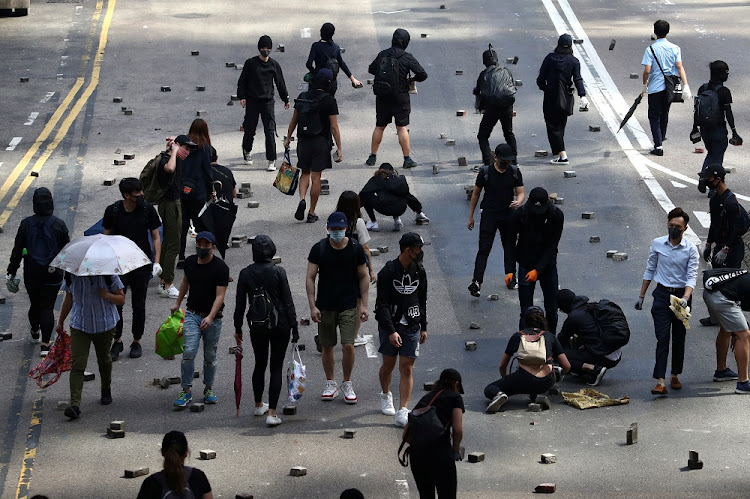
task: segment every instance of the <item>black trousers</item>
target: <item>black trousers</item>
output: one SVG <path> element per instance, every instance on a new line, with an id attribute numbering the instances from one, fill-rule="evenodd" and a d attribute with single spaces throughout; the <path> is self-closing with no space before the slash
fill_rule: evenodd
<path id="1" fill-rule="evenodd" d="M 499 120 L 502 128 L 505 141 L 512 149 L 514 155 L 517 155 L 517 142 L 512 128 L 513 110 L 513 104 L 505 107 L 488 106 L 484 109 L 484 113 L 479 126 L 477 137 L 484 165 L 492 165 L 494 161 L 493 151 L 490 147 L 489 140 L 491 133 Z"/>
<path id="2" fill-rule="evenodd" d="M 700 133 L 706 149 L 707 154 L 704 160 L 702 170 L 704 171 L 710 166 L 718 164 L 723 165 L 724 155 L 728 147 L 728 133 L 725 125 L 714 127 L 705 126 L 700 127 Z"/>
<path id="3" fill-rule="evenodd" d="M 438 499 L 454 499 L 457 495 L 457 478 L 455 462 L 451 445 L 448 441 L 433 452 L 427 453 L 410 453 L 410 464 L 413 476 L 417 486 L 420 499 L 430 499 L 435 498 L 436 490 Z"/>
<path id="4" fill-rule="evenodd" d="M 558 320 L 558 313 L 557 309 L 556 296 L 558 289 L 558 276 L 556 263 L 539 273 L 537 280 L 539 282 L 543 295 L 545 315 L 548 323 L 550 332 L 556 335 L 556 328 Z M 518 281 L 518 291 L 521 310 L 519 324 L 519 330 L 525 327 L 523 319 L 526 310 L 534 304 L 533 301 L 536 282 L 526 282 L 526 274 L 533 268 L 526 268 L 519 264 L 517 277 Z"/>
<path id="5" fill-rule="evenodd" d="M 549 112 L 545 111 L 544 116 L 549 144 L 553 155 L 557 155 L 565 149 L 564 137 L 568 116 L 561 112 Z"/>
<path id="6" fill-rule="evenodd" d="M 376 221 L 376 216 L 375 212 L 378 211 L 376 197 L 371 195 L 365 195 L 360 198 L 363 208 L 368 215 L 371 221 Z M 406 206 L 419 215 L 423 209 L 421 202 L 411 193 L 406 196 Z M 405 207 L 403 211 L 399 210 L 394 211 L 389 209 L 388 213 L 394 213 L 388 216 L 401 216 L 405 211 Z M 396 212 L 400 211 L 400 213 Z"/>
<path id="7" fill-rule="evenodd" d="M 146 314 L 146 303 L 148 282 L 151 276 L 151 266 L 145 266 L 120 276 L 120 278 L 124 286 L 124 293 L 130 288 L 131 295 L 132 317 L 132 332 L 134 340 L 140 340 L 144 333 Z M 123 327 L 123 305 L 117 306 L 120 318 L 116 325 L 114 340 L 118 340 L 122 337 Z"/>
<path id="8" fill-rule="evenodd" d="M 537 377 L 520 367 L 517 370 L 487 385 L 484 391 L 485 396 L 490 400 L 496 396 L 499 392 L 503 392 L 509 396 L 519 394 L 537 395 L 548 391 L 555 383 L 555 379 L 554 372 L 542 378 Z"/>
<path id="9" fill-rule="evenodd" d="M 270 363 L 269 408 L 276 409 L 282 386 L 282 374 L 285 352 L 290 340 L 290 331 L 276 329 L 266 333 L 251 332 L 250 337 L 255 359 L 255 365 L 252 377 L 253 390 L 256 404 L 261 402 L 264 391 L 265 379 L 265 373 L 269 360 L 269 346 L 270 348 Z"/>
<path id="10" fill-rule="evenodd" d="M 54 316 L 54 307 L 61 284 L 53 285 L 30 285 L 27 280 L 26 287 L 30 302 L 30 306 L 28 312 L 28 317 L 31 329 L 35 331 L 41 330 L 42 342 L 46 344 L 50 342 L 55 323 Z"/>
<path id="11" fill-rule="evenodd" d="M 507 254 L 507 248 L 510 243 L 509 226 L 509 217 L 494 216 L 488 215 L 483 213 L 480 220 L 478 250 L 475 261 L 473 279 L 482 283 L 487 264 L 488 258 L 494 243 L 496 232 L 500 232 L 501 243 L 503 248 L 504 256 Z"/>
<path id="12" fill-rule="evenodd" d="M 185 255 L 186 245 L 191 219 L 197 232 L 201 231 L 203 226 L 199 220 L 198 215 L 206 202 L 188 198 L 181 198 L 182 216 L 182 222 L 180 243 L 179 260 L 185 260 Z"/>
<path id="13" fill-rule="evenodd" d="M 588 374 L 591 371 L 583 371 L 583 364 L 592 364 L 592 365 L 605 367 L 609 369 L 614 367 L 619 363 L 620 359 L 613 361 L 604 356 L 595 354 L 585 349 L 565 349 L 564 352 L 571 365 L 571 372 L 580 375 Z"/>
<path id="14" fill-rule="evenodd" d="M 265 137 L 265 141 L 266 159 L 270 161 L 276 160 L 276 124 L 274 110 L 274 103 L 273 99 L 267 100 L 247 99 L 246 102 L 244 123 L 243 121 L 244 134 L 242 146 L 245 151 L 252 151 L 259 116 L 263 125 Z"/>
<path id="15" fill-rule="evenodd" d="M 686 331 L 683 324 L 670 309 L 669 295 L 673 294 L 681 298 L 684 293 L 684 289 L 679 289 L 672 293 L 657 285 L 656 289 L 652 292 L 653 302 L 651 312 L 653 320 L 657 342 L 656 349 L 656 360 L 653 375 L 654 379 L 666 378 L 666 370 L 669 353 L 670 335 L 672 346 L 672 363 L 671 374 L 678 375 L 683 371 Z M 688 304 L 691 305 L 692 297 Z"/>
<path id="16" fill-rule="evenodd" d="M 667 130 L 669 112 L 671 104 L 668 98 L 667 89 L 660 92 L 648 94 L 648 117 L 655 147 L 661 146 Z"/>

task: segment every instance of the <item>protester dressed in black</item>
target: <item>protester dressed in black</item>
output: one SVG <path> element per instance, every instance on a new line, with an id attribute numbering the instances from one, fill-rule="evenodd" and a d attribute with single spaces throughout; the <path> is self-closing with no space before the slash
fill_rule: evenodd
<path id="1" fill-rule="evenodd" d="M 213 210 L 214 228 L 214 234 L 217 240 L 217 248 L 222 258 L 225 259 L 226 250 L 228 246 L 229 239 L 234 221 L 236 217 L 237 207 L 234 202 L 236 195 L 236 182 L 233 174 L 229 168 L 218 164 L 218 156 L 215 148 L 211 147 L 211 164 L 217 202 Z M 222 182 L 220 185 L 215 182 Z"/>
<path id="2" fill-rule="evenodd" d="M 384 162 L 367 182 L 359 194 L 362 205 L 371 221 L 366 225 L 368 230 L 375 232 L 380 231 L 375 212 L 394 218 L 394 231 L 399 231 L 403 225 L 400 216 L 404 214 L 407 207 L 416 213 L 416 222 L 425 221 L 429 222 L 429 218 L 424 214 L 422 205 L 418 199 L 410 192 L 408 183 L 405 177 L 398 174 L 391 164 Z"/>
<path id="3" fill-rule="evenodd" d="M 311 72 L 313 77 L 319 69 L 326 68 L 330 69 L 333 73 L 334 77 L 328 90 L 331 95 L 335 95 L 337 88 L 337 84 L 336 79 L 338 70 L 343 71 L 346 76 L 351 82 L 353 87 L 358 88 L 362 88 L 362 83 L 354 77 L 342 57 L 341 50 L 338 44 L 333 41 L 333 37 L 335 30 L 334 24 L 329 23 L 324 23 L 320 30 L 320 34 L 321 40 L 312 44 L 306 65 L 307 69 Z M 332 59 L 335 63 L 331 62 Z"/>
<path id="4" fill-rule="evenodd" d="M 564 137 L 568 116 L 573 115 L 573 84 L 577 90 L 582 107 L 588 107 L 588 102 L 580 71 L 580 62 L 572 53 L 572 37 L 568 34 L 564 34 L 559 37 L 557 46 L 554 51 L 546 56 L 541 66 L 536 82 L 540 90 L 544 91 L 543 110 L 547 130 L 547 134 L 553 155 L 558 155 L 551 163 L 569 164 L 564 141 Z"/>
<path id="5" fill-rule="evenodd" d="M 715 195 L 709 200 L 710 225 L 703 256 L 706 262 L 711 262 L 713 268 L 725 267 L 730 268 L 741 268 L 745 252 L 745 247 L 742 236 L 745 232 L 743 217 L 737 197 L 726 185 L 725 180 L 726 170 L 720 165 L 710 165 L 701 174 L 709 188 L 715 191 Z"/>
<path id="6" fill-rule="evenodd" d="M 267 413 L 266 423 L 270 426 L 275 426 L 281 423 L 281 419 L 276 416 L 277 405 L 282 386 L 282 373 L 285 351 L 290 339 L 290 331 L 295 344 L 299 338 L 296 313 L 286 273 L 283 267 L 275 265 L 272 261 L 277 249 L 270 237 L 261 234 L 256 236 L 252 246 L 254 263 L 241 270 L 238 280 L 236 308 L 234 314 L 235 336 L 238 345 L 242 345 L 243 338 L 242 327 L 247 302 L 252 308 L 253 294 L 260 286 L 264 288 L 273 306 L 278 313 L 278 322 L 275 328 L 262 330 L 250 328 L 250 337 L 255 359 L 255 365 L 252 378 L 253 389 L 255 400 L 254 416 L 261 416 Z M 269 358 L 270 346 L 270 379 L 268 405 L 262 402 L 265 380 L 265 373 Z M 248 324 L 250 315 L 248 310 Z"/>
<path id="7" fill-rule="evenodd" d="M 266 158 L 268 162 L 268 171 L 275 171 L 276 149 L 276 123 L 274 111 L 274 83 L 278 91 L 280 99 L 285 103 L 285 110 L 290 108 L 289 98 L 281 67 L 278 62 L 270 57 L 273 42 L 269 36 L 265 35 L 259 38 L 258 45 L 259 55 L 246 60 L 237 84 L 237 95 L 243 108 L 245 108 L 245 119 L 243 125 L 244 133 L 242 147 L 244 160 L 248 164 L 252 164 L 251 153 L 259 115 L 262 121 L 264 129 Z"/>
<path id="8" fill-rule="evenodd" d="M 48 271 L 48 262 L 37 262 L 29 250 L 35 242 L 29 239 L 31 234 L 38 234 L 40 238 L 44 233 L 43 225 L 47 224 L 53 237 L 49 240 L 50 260 L 70 241 L 68 229 L 64 221 L 53 216 L 54 204 L 51 192 L 45 186 L 35 190 L 33 197 L 33 215 L 22 220 L 16 235 L 7 271 L 9 277 L 14 279 L 23 259 L 24 264 L 23 275 L 24 283 L 30 302 L 28 313 L 32 339 L 39 340 L 41 330 L 41 344 L 40 349 L 43 357 L 48 352 L 52 332 L 55 326 L 54 306 L 63 278 L 63 272 L 57 268 L 53 273 Z"/>

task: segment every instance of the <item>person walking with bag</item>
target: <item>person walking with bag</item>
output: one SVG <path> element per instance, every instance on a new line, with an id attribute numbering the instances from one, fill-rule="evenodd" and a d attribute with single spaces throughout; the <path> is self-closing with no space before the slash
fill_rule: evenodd
<path id="1" fill-rule="evenodd" d="M 247 319 L 255 361 L 252 380 L 255 403 L 254 416 L 262 416 L 267 414 L 266 421 L 267 426 L 276 426 L 282 423 L 276 412 L 277 405 L 282 386 L 282 372 L 285 354 L 291 335 L 292 343 L 298 343 L 299 336 L 296 313 L 285 269 L 274 264 L 272 260 L 276 252 L 276 247 L 270 237 L 260 234 L 255 237 L 252 247 L 254 263 L 241 270 L 238 280 L 236 305 L 234 314 L 235 338 L 238 346 L 242 346 L 243 340 L 242 328 L 246 306 L 248 306 Z M 269 347 L 270 349 L 270 378 L 268 403 L 262 403 L 265 380 L 265 372 L 269 362 Z"/>
<path id="2" fill-rule="evenodd" d="M 23 275 L 25 287 L 30 301 L 28 316 L 32 341 L 39 342 L 41 333 L 40 357 L 45 357 L 49 351 L 52 332 L 54 328 L 54 307 L 63 278 L 63 271 L 59 269 L 49 272 L 49 263 L 70 240 L 68 229 L 64 221 L 53 215 L 54 203 L 51 192 L 45 186 L 35 190 L 33 197 L 33 215 L 22 220 L 16 234 L 6 276 L 9 291 L 17 292 L 17 280 L 16 275 L 22 260 L 24 264 Z"/>
<path id="3" fill-rule="evenodd" d="M 691 94 L 681 56 L 681 50 L 679 46 L 670 42 L 666 38 L 670 29 L 669 22 L 662 20 L 657 20 L 654 24 L 654 34 L 658 39 L 646 49 L 642 61 L 644 68 L 642 79 L 643 87 L 641 94 L 648 93 L 648 118 L 655 147 L 649 153 L 653 155 L 663 156 L 663 142 L 666 137 L 667 127 L 673 92 L 668 89 L 668 82 L 674 91 L 673 78 L 678 72 L 682 86 L 682 99 L 691 100 Z M 670 77 L 670 82 L 665 81 Z"/>
<path id="4" fill-rule="evenodd" d="M 333 77 L 328 93 L 335 95 L 337 88 L 336 78 L 340 69 L 351 82 L 353 88 L 362 88 L 362 84 L 359 80 L 355 78 L 342 58 L 341 50 L 338 44 L 333 41 L 333 36 L 335 32 L 335 26 L 331 23 L 325 22 L 320 29 L 320 40 L 312 44 L 306 66 L 310 72 L 312 77 L 322 68 L 327 68 L 332 72 Z"/>
<path id="5" fill-rule="evenodd" d="M 582 108 L 587 108 L 589 104 L 580 71 L 580 61 L 573 55 L 572 44 L 572 36 L 566 33 L 560 36 L 555 50 L 546 56 L 541 66 L 536 82 L 539 89 L 544 92 L 543 109 L 548 138 L 553 156 L 559 156 L 549 162 L 566 166 L 569 162 L 564 141 L 565 130 L 568 118 L 573 114 L 574 101 L 573 96 L 573 84 L 577 90 Z"/>
<path id="6" fill-rule="evenodd" d="M 151 475 L 144 480 L 140 488 L 137 499 L 162 499 L 166 497 L 193 497 L 197 499 L 214 499 L 210 484 L 204 472 L 197 468 L 185 466 L 184 463 L 189 454 L 188 442 L 183 432 L 174 430 L 167 433 L 163 438 L 161 449 L 161 453 L 164 458 L 163 470 Z"/>

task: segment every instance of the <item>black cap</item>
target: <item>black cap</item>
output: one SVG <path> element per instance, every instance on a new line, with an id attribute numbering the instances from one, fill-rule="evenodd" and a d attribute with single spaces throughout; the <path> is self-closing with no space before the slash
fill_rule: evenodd
<path id="1" fill-rule="evenodd" d="M 460 373 L 456 370 L 452 368 L 447 368 L 442 371 L 439 380 L 442 384 L 446 385 L 452 382 L 458 381 L 459 385 L 458 386 L 460 394 L 464 394 L 464 390 L 462 384 L 462 379 Z"/>
<path id="2" fill-rule="evenodd" d="M 410 232 L 403 234 L 399 241 L 399 245 L 402 249 L 407 247 L 420 246 L 424 246 L 425 244 L 423 238 L 418 234 L 414 232 Z"/>
<path id="3" fill-rule="evenodd" d="M 184 145 L 192 147 L 196 147 L 197 145 L 196 143 L 191 140 L 189 136 L 185 135 L 178 135 L 173 141 L 180 145 Z"/>
<path id="4" fill-rule="evenodd" d="M 390 170 L 394 170 L 393 166 L 389 163 L 382 163 L 379 168 L 379 169 Z"/>
<path id="5" fill-rule="evenodd" d="M 267 35 L 264 35 L 259 38 L 258 43 L 258 48 L 259 50 L 264 48 L 271 49 L 273 46 L 271 37 Z"/>
<path id="6" fill-rule="evenodd" d="M 561 47 L 571 47 L 573 42 L 572 37 L 570 34 L 565 33 L 565 34 L 560 35 L 560 36 L 558 40 L 558 46 Z"/>
<path id="7" fill-rule="evenodd" d="M 701 172 L 699 176 L 701 179 L 705 179 L 711 176 L 717 178 L 724 179 L 726 175 L 726 171 L 721 164 L 715 164 L 707 167 Z"/>
<path id="8" fill-rule="evenodd" d="M 541 187 L 536 187 L 531 190 L 526 203 L 528 211 L 532 214 L 543 214 L 547 209 L 549 198 L 547 191 Z"/>
<path id="9" fill-rule="evenodd" d="M 505 161 L 515 161 L 517 156 L 513 153 L 513 149 L 506 143 L 502 143 L 497 145 L 494 152 L 498 160 Z"/>
<path id="10" fill-rule="evenodd" d="M 576 296 L 574 292 L 568 289 L 561 289 L 557 291 L 556 299 L 558 308 L 565 313 L 568 314 L 572 311 L 572 303 Z"/>

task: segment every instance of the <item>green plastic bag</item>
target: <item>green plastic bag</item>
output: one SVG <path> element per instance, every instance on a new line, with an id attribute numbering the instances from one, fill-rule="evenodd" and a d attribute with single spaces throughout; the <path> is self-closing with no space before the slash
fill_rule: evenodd
<path id="1" fill-rule="evenodd" d="M 183 334 L 184 312 L 180 308 L 174 312 L 165 320 L 156 333 L 155 346 L 155 352 L 160 356 L 164 358 L 171 357 L 183 353 L 183 345 L 184 341 Z"/>

